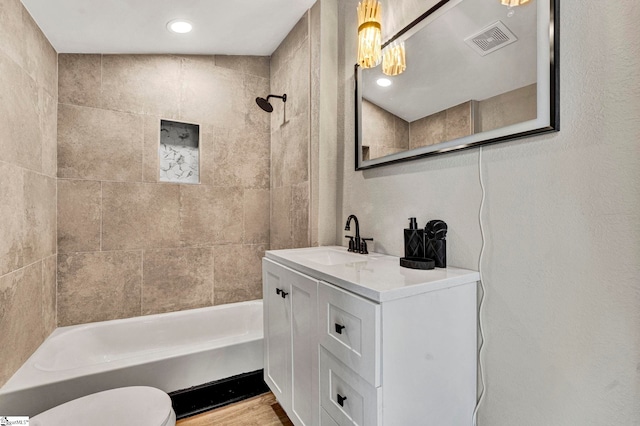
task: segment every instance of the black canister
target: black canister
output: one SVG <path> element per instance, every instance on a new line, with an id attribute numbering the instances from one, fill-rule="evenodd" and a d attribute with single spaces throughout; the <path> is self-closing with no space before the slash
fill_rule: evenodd
<path id="1" fill-rule="evenodd" d="M 447 224 L 441 220 L 431 220 L 425 225 L 424 237 L 425 257 L 433 259 L 437 268 L 445 268 L 447 264 L 446 259 L 446 244 Z"/>

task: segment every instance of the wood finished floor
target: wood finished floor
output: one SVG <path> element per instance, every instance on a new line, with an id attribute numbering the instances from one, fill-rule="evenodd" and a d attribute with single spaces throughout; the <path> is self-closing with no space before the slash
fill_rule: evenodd
<path id="1" fill-rule="evenodd" d="M 282 408 L 277 402 L 274 395 L 270 392 L 240 402 L 184 419 L 178 421 L 176 426 L 282 426 L 293 426 Z"/>

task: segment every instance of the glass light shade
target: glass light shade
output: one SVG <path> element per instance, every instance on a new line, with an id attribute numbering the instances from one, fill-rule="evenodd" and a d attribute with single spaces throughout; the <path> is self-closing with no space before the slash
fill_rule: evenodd
<path id="1" fill-rule="evenodd" d="M 398 44 L 394 43 L 385 47 L 383 54 L 382 66 L 382 70 L 385 75 L 394 76 L 398 75 L 404 72 L 406 68 L 405 51 L 404 42 Z"/>
<path id="2" fill-rule="evenodd" d="M 522 5 L 529 2 L 531 0 L 501 0 L 501 4 L 506 6 L 513 7 Z"/>
<path id="3" fill-rule="evenodd" d="M 381 52 L 381 4 L 376 0 L 364 0 L 359 3 L 357 8 L 358 22 L 358 63 L 363 68 L 372 68 L 376 66 L 380 63 L 382 57 Z"/>

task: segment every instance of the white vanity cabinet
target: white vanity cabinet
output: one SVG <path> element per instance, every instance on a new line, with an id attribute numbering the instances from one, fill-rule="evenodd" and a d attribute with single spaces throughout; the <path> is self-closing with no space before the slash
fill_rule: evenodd
<path id="1" fill-rule="evenodd" d="M 267 259 L 263 259 L 264 338 L 264 379 L 290 418 L 296 425 L 313 426 L 318 425 L 318 356 L 316 332 L 317 328 L 317 295 L 318 281 Z"/>
<path id="2" fill-rule="evenodd" d="M 476 302 L 477 272 L 455 268 L 421 271 L 400 268 L 396 257 L 373 254 L 354 258 L 340 247 L 268 251 L 263 264 L 265 313 L 265 379 L 294 424 L 378 426 L 432 425 L 437 426 L 467 426 L 471 424 L 476 398 L 477 311 Z M 306 288 L 315 290 L 316 307 L 312 307 L 311 297 L 304 299 L 307 310 L 285 310 L 276 288 L 293 288 L 297 282 L 311 283 Z M 296 345 L 296 333 L 289 324 L 297 324 L 296 315 L 304 315 L 301 321 L 309 333 L 304 343 Z M 290 404 L 298 400 L 306 401 L 312 415 L 303 423 Z M 309 402 L 308 398 L 315 399 L 315 405 Z M 292 297 L 291 306 L 297 301 Z"/>

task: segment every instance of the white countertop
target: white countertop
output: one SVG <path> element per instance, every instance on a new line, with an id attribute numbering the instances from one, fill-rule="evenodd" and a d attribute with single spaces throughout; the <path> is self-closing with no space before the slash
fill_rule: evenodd
<path id="1" fill-rule="evenodd" d="M 345 247 L 331 246 L 267 251 L 265 257 L 289 267 L 298 271 L 335 285 L 378 303 L 475 282 L 480 279 L 479 273 L 475 271 L 451 267 L 428 270 L 418 270 L 400 267 L 398 257 L 375 253 L 365 255 L 349 253 Z M 330 264 L 323 257 L 328 251 L 334 253 L 339 257 L 349 258 L 346 263 Z"/>

